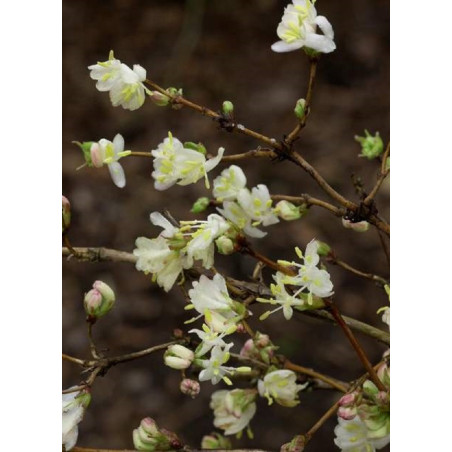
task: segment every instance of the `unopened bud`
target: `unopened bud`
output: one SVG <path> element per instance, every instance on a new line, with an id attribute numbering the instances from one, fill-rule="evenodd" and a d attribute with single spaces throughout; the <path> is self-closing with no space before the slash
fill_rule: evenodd
<path id="1" fill-rule="evenodd" d="M 206 155 L 207 151 L 205 147 L 202 143 L 186 142 L 184 144 L 184 148 L 193 150 L 200 153 L 204 155 Z"/>
<path id="2" fill-rule="evenodd" d="M 177 328 L 173 330 L 173 337 L 176 339 L 182 339 L 184 337 L 184 333 L 182 329 Z"/>
<path id="3" fill-rule="evenodd" d="M 383 151 L 384 145 L 382 140 L 377 131 L 374 137 L 365 129 L 365 137 L 355 136 L 355 140 L 360 143 L 362 147 L 360 157 L 364 157 L 369 159 L 373 159 L 379 156 Z"/>
<path id="4" fill-rule="evenodd" d="M 90 156 L 92 164 L 94 167 L 98 168 L 102 167 L 104 163 L 100 145 L 96 142 L 93 142 L 90 148 Z"/>
<path id="5" fill-rule="evenodd" d="M 299 219 L 302 215 L 299 206 L 296 206 L 288 201 L 284 200 L 280 200 L 276 205 L 274 210 L 275 214 L 284 220 L 289 221 L 295 220 Z"/>
<path id="6" fill-rule="evenodd" d="M 372 381 L 368 380 L 366 380 L 363 385 L 363 390 L 367 395 L 372 397 L 377 395 L 379 391 L 377 387 Z"/>
<path id="7" fill-rule="evenodd" d="M 103 316 L 109 312 L 112 308 L 115 302 L 115 295 L 113 290 L 105 283 L 101 281 L 96 281 L 93 285 L 93 289 L 85 294 L 84 303 L 85 310 L 88 316 L 94 318 L 98 318 Z"/>
<path id="8" fill-rule="evenodd" d="M 183 95 L 183 91 L 182 89 L 178 89 L 174 87 L 171 87 L 166 90 L 166 91 L 177 99 L 177 97 L 181 97 Z M 181 109 L 183 106 L 183 104 L 176 102 L 178 101 L 173 100 L 172 103 L 172 109 L 177 110 Z"/>
<path id="9" fill-rule="evenodd" d="M 214 432 L 209 435 L 205 435 L 202 439 L 201 446 L 202 449 L 232 449 L 232 445 L 229 439 L 218 433 Z"/>
<path id="10" fill-rule="evenodd" d="M 342 406 L 350 406 L 354 405 L 357 400 L 359 394 L 357 391 L 353 391 L 353 392 L 346 394 L 339 400 L 339 405 Z"/>
<path id="11" fill-rule="evenodd" d="M 170 98 L 164 94 L 161 93 L 157 91 L 153 91 L 150 97 L 153 103 L 158 106 L 167 106 L 170 102 Z"/>
<path id="12" fill-rule="evenodd" d="M 350 229 L 351 229 L 356 232 L 366 232 L 369 228 L 369 223 L 366 221 L 353 222 L 350 220 L 346 218 L 342 218 L 342 223 L 345 228 Z"/>
<path id="13" fill-rule="evenodd" d="M 183 379 L 181 382 L 180 387 L 180 391 L 184 394 L 194 398 L 200 393 L 200 385 L 198 381 L 190 379 Z"/>
<path id="14" fill-rule="evenodd" d="M 380 365 L 376 371 L 377 375 L 382 382 L 386 387 L 389 387 L 390 383 L 390 372 L 389 368 L 386 363 L 384 363 Z"/>
<path id="15" fill-rule="evenodd" d="M 90 167 L 94 166 L 93 165 L 90 149 L 93 144 L 93 142 L 83 142 L 81 143 L 77 141 L 73 141 L 72 143 L 75 144 L 82 150 L 86 164 Z"/>
<path id="16" fill-rule="evenodd" d="M 234 243 L 230 238 L 223 235 L 216 239 L 215 243 L 217 247 L 217 249 L 219 253 L 225 255 L 229 255 L 233 253 L 235 247 Z"/>
<path id="17" fill-rule="evenodd" d="M 290 442 L 285 444 L 281 446 L 280 452 L 303 452 L 305 449 L 306 444 L 306 440 L 305 436 L 301 435 L 296 435 Z"/>
<path id="18" fill-rule="evenodd" d="M 154 420 L 148 417 L 142 420 L 139 427 L 133 431 L 133 441 L 136 450 L 143 451 L 166 451 L 178 449 L 181 449 L 183 446 L 176 434 L 165 429 L 159 428 Z"/>
<path id="19" fill-rule="evenodd" d="M 70 203 L 68 199 L 64 196 L 62 196 L 62 231 L 63 233 L 69 228 L 71 220 L 71 212 Z"/>
<path id="20" fill-rule="evenodd" d="M 325 256 L 325 257 L 329 255 L 331 251 L 331 248 L 327 243 L 317 240 L 318 247 L 317 249 L 317 253 L 321 256 Z"/>
<path id="21" fill-rule="evenodd" d="M 380 391 L 376 396 L 376 400 L 379 404 L 384 406 L 389 404 L 390 398 L 388 392 L 384 391 Z"/>
<path id="22" fill-rule="evenodd" d="M 225 117 L 229 119 L 232 118 L 234 110 L 234 106 L 232 102 L 228 101 L 224 101 L 222 105 L 222 112 Z"/>
<path id="23" fill-rule="evenodd" d="M 294 109 L 295 116 L 300 120 L 304 117 L 305 113 L 306 102 L 305 99 L 302 98 L 298 100 Z"/>
<path id="24" fill-rule="evenodd" d="M 194 360 L 195 356 L 193 351 L 181 345 L 177 344 L 168 347 L 164 355 L 164 363 L 171 368 L 179 370 L 188 368 Z"/>
<path id="25" fill-rule="evenodd" d="M 255 342 L 256 346 L 260 348 L 264 348 L 270 345 L 273 345 L 270 340 L 269 336 L 265 334 L 259 333 L 261 332 L 256 332 L 255 337 Z"/>
<path id="26" fill-rule="evenodd" d="M 210 203 L 210 202 L 209 198 L 205 197 L 201 197 L 194 203 L 192 207 L 191 212 L 196 213 L 200 213 L 206 210 Z"/>
<path id="27" fill-rule="evenodd" d="M 341 418 L 345 420 L 351 420 L 355 418 L 358 412 L 357 408 L 355 407 L 346 407 L 342 406 L 338 408 L 337 415 Z"/>

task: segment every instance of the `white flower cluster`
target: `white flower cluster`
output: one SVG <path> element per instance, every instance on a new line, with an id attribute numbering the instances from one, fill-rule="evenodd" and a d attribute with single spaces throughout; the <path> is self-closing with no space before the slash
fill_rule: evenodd
<path id="1" fill-rule="evenodd" d="M 138 258 L 136 264 L 137 270 L 152 274 L 158 285 L 168 292 L 172 287 L 183 270 L 192 267 L 195 260 L 200 260 L 205 268 L 212 268 L 214 257 L 214 241 L 229 230 L 230 226 L 226 220 L 217 214 L 210 214 L 206 221 L 183 222 L 180 228 L 174 226 L 158 212 L 153 212 L 150 217 L 152 223 L 164 229 L 157 238 L 151 239 L 140 237 L 136 239 L 136 248 L 133 253 Z"/>
<path id="2" fill-rule="evenodd" d="M 141 107 L 145 100 L 145 92 L 150 93 L 145 87 L 143 83 L 146 79 L 146 70 L 138 64 L 134 65 L 132 69 L 114 57 L 113 51 L 110 51 L 109 58 L 107 61 L 97 63 L 88 67 L 90 71 L 90 76 L 93 80 L 97 80 L 96 87 L 99 91 L 108 91 L 113 106 L 121 106 L 125 109 L 131 110 L 135 110 Z"/>
<path id="3" fill-rule="evenodd" d="M 292 317 L 294 307 L 301 309 L 311 309 L 319 306 L 314 297 L 323 298 L 331 296 L 333 287 L 329 274 L 326 270 L 317 268 L 320 258 L 317 251 L 319 246 L 317 241 L 313 240 L 306 247 L 305 257 L 299 248 L 295 249 L 298 257 L 303 260 L 303 264 L 279 260 L 278 263 L 286 267 L 295 267 L 298 269 L 297 274 L 293 276 L 289 276 L 281 272 L 277 272 L 273 277 L 276 284 L 271 284 L 271 291 L 274 297 L 270 299 L 260 298 L 256 300 L 263 303 L 268 303 L 279 306 L 275 309 L 271 311 L 266 311 L 260 318 L 262 320 L 268 317 L 269 315 L 282 309 L 285 318 L 288 320 Z M 293 294 L 286 289 L 285 285 L 295 286 L 296 290 Z"/>
<path id="4" fill-rule="evenodd" d="M 157 149 L 150 152 L 154 158 L 154 169 L 152 176 L 155 181 L 155 188 L 158 190 L 165 190 L 177 183 L 182 186 L 197 182 L 200 178 L 205 178 L 207 188 L 209 188 L 209 182 L 207 177 L 207 173 L 218 165 L 224 153 L 224 148 L 219 148 L 217 157 L 207 160 L 205 156 L 205 149 L 200 146 L 198 150 L 186 147 L 176 138 L 169 131 L 168 136 L 163 142 L 158 145 Z"/>
<path id="5" fill-rule="evenodd" d="M 335 50 L 334 35 L 333 29 L 329 21 L 323 16 L 318 16 L 314 5 L 315 1 L 307 0 L 292 0 L 292 3 L 286 7 L 281 21 L 277 29 L 277 35 L 282 40 L 273 44 L 271 48 L 276 52 L 287 52 L 299 49 L 303 47 L 322 53 L 329 53 Z M 317 26 L 321 29 L 323 35 L 316 33 Z"/>
<path id="6" fill-rule="evenodd" d="M 300 217 L 299 209 L 292 204 L 286 201 L 280 201 L 273 209 L 272 204 L 273 203 L 266 185 L 260 184 L 250 190 L 246 186 L 246 177 L 241 168 L 235 165 L 232 165 L 223 171 L 213 182 L 213 195 L 216 200 L 223 203 L 223 208 L 218 208 L 218 211 L 241 230 L 251 237 L 262 238 L 267 234 L 256 226 L 268 226 L 279 222 L 278 214 L 281 218 L 288 220 L 295 219 Z"/>
<path id="7" fill-rule="evenodd" d="M 78 424 L 82 421 L 86 407 L 90 404 L 90 393 L 82 392 L 73 391 L 75 392 L 63 393 L 62 398 L 62 445 L 64 445 L 66 451 L 71 450 L 76 444 L 78 437 Z M 75 389 L 73 387 L 68 389 Z"/>

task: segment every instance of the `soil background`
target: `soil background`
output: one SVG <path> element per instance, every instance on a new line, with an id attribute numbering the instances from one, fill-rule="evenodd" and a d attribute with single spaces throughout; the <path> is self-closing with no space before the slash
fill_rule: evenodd
<path id="1" fill-rule="evenodd" d="M 310 64 L 302 51 L 280 54 L 270 51 L 286 1 L 268 0 L 109 0 L 63 0 L 63 194 L 71 200 L 73 216 L 70 238 L 74 246 L 103 246 L 132 252 L 137 236 L 155 237 L 159 232 L 149 221 L 149 213 L 169 209 L 176 219 L 189 219 L 197 217 L 188 212 L 193 201 L 208 194 L 202 182 L 186 187 L 176 186 L 162 193 L 153 188 L 151 159 L 127 158 L 122 160 L 128 183 L 124 190 L 114 186 L 106 168 L 75 170 L 84 163 L 80 150 L 70 142 L 113 138 L 119 132 L 125 137 L 126 149 L 152 151 L 170 131 L 182 141 L 201 141 L 213 155 L 220 146 L 225 146 L 227 155 L 254 149 L 260 144 L 253 139 L 219 130 L 214 121 L 186 109 L 159 108 L 149 101 L 135 112 L 112 107 L 107 94 L 97 91 L 86 66 L 107 59 L 109 50 L 114 48 L 115 56 L 128 65 L 141 64 L 150 78 L 163 86 L 182 87 L 187 98 L 218 111 L 226 98 L 234 103 L 237 121 L 278 140 L 295 126 L 293 108 L 297 99 L 305 95 Z M 389 3 L 385 0 L 322 0 L 317 3 L 318 13 L 327 16 L 334 28 L 337 51 L 321 58 L 309 122 L 295 147 L 341 194 L 358 201 L 350 176 L 359 176 L 368 191 L 376 180 L 378 162 L 358 158 L 360 149 L 353 135 L 379 131 L 386 144 L 389 138 Z M 180 373 L 162 365 L 162 352 L 114 368 L 94 384 L 90 406 L 80 428 L 78 445 L 95 448 L 133 448 L 132 431 L 146 415 L 154 418 L 162 426 L 178 433 L 188 444 L 199 447 L 202 436 L 213 430 L 213 415 L 208 406 L 211 392 L 224 387 L 203 383 L 200 396 L 193 400 L 179 393 Z M 168 341 L 174 328 L 190 329 L 182 324 L 187 318 L 179 290 L 166 294 L 130 264 L 80 263 L 73 260 L 63 262 L 63 351 L 79 357 L 88 357 L 88 345 L 82 300 L 95 279 L 103 279 L 115 288 L 118 300 L 113 311 L 95 325 L 94 335 L 98 346 L 112 354 L 126 353 Z M 389 269 L 375 228 L 362 235 L 343 228 L 339 219 L 314 207 L 304 219 L 270 226 L 265 240 L 253 240 L 256 249 L 274 259 L 294 259 L 294 246 L 304 247 L 313 237 L 329 243 L 340 258 L 360 269 L 389 277 Z M 346 381 L 362 375 L 363 369 L 339 327 L 296 314 L 290 322 L 275 314 L 261 324 L 257 315 L 250 321 L 251 327 L 267 333 L 292 361 Z M 306 431 L 339 396 L 335 391 L 302 392 L 297 408 L 268 407 L 265 399 L 259 399 L 257 413 L 252 422 L 255 440 L 234 440 L 234 446 L 252 446 L 276 450 L 295 435 Z M 336 300 L 343 313 L 386 330 L 375 310 L 388 303 L 383 290 L 338 268 L 330 267 Z M 250 188 L 259 183 L 267 184 L 272 194 L 309 194 L 326 199 L 311 177 L 289 162 L 273 162 L 263 159 L 242 161 Z M 254 262 L 241 256 L 219 257 L 214 265 L 224 273 L 245 279 L 252 273 Z M 308 448 L 312 452 L 335 451 L 333 430 L 337 420 L 331 418 L 316 435 Z M 383 345 L 357 335 L 372 361 L 377 363 L 385 349 Z M 63 388 L 81 381 L 80 369 L 69 363 L 63 363 Z M 389 221 L 389 179 L 376 197 L 380 214 Z M 212 172 L 212 179 L 225 167 L 225 163 Z M 237 338 L 236 352 L 246 338 Z"/>

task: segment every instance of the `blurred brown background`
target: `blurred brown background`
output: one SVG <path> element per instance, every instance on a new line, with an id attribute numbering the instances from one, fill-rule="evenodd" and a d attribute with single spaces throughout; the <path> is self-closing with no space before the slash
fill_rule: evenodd
<path id="1" fill-rule="evenodd" d="M 98 93 L 86 67 L 108 58 L 109 49 L 114 49 L 116 57 L 130 66 L 137 63 L 147 69 L 147 76 L 163 86 L 183 87 L 186 97 L 217 110 L 225 99 L 233 101 L 238 122 L 278 139 L 294 127 L 294 102 L 305 94 L 309 65 L 302 51 L 279 55 L 270 51 L 286 1 L 272 0 L 110 0 L 63 0 L 63 191 L 72 203 L 73 219 L 70 237 L 75 246 L 104 246 L 132 252 L 136 236 L 154 237 L 159 231 L 149 223 L 150 212 L 167 208 L 179 219 L 194 218 L 188 211 L 193 201 L 207 193 L 202 182 L 186 187 L 176 186 L 162 193 L 153 188 L 151 159 L 130 158 L 122 160 L 128 183 L 122 190 L 114 186 L 106 168 L 74 170 L 84 162 L 80 151 L 70 141 L 112 139 L 117 132 L 124 136 L 127 150 L 153 150 L 170 131 L 182 141 L 202 141 L 212 154 L 223 145 L 228 155 L 254 149 L 259 143 L 249 138 L 219 130 L 213 121 L 185 109 L 178 111 L 156 107 L 149 101 L 135 113 L 111 106 L 107 93 Z M 334 26 L 337 51 L 321 58 L 314 96 L 312 113 L 296 147 L 338 191 L 356 200 L 350 174 L 360 176 L 367 190 L 374 184 L 378 163 L 358 158 L 359 146 L 352 137 L 365 129 L 379 131 L 386 143 L 389 137 L 389 2 L 385 0 L 321 0 L 317 4 L 318 13 L 326 16 Z M 204 383 L 199 398 L 192 400 L 179 393 L 179 373 L 163 366 L 161 352 L 144 359 L 115 367 L 94 384 L 92 403 L 80 427 L 79 446 L 110 448 L 133 448 L 131 432 L 145 415 L 154 417 L 160 425 L 177 432 L 190 445 L 199 446 L 202 435 L 213 430 L 213 415 L 208 406 L 211 392 L 222 387 Z M 94 334 L 100 348 L 108 348 L 110 354 L 125 353 L 168 341 L 172 331 L 187 319 L 179 291 L 166 294 L 130 264 L 89 263 L 63 262 L 63 351 L 79 357 L 89 356 L 82 300 L 94 280 L 103 279 L 114 287 L 118 296 L 114 311 L 96 325 Z M 303 248 L 314 237 L 329 243 L 341 258 L 360 269 L 390 276 L 376 230 L 361 235 L 341 228 L 340 220 L 315 207 L 303 220 L 269 227 L 267 240 L 253 240 L 257 249 L 273 258 L 294 259 L 294 245 Z M 338 327 L 298 315 L 287 323 L 279 313 L 260 323 L 255 315 L 250 326 L 269 333 L 282 352 L 293 361 L 344 380 L 355 379 L 364 371 Z M 302 393 L 300 406 L 292 409 L 268 404 L 261 398 L 252 425 L 256 439 L 235 441 L 235 446 L 249 445 L 276 450 L 296 434 L 306 431 L 338 397 L 333 391 Z M 331 272 L 336 294 L 335 298 L 344 313 L 385 329 L 375 310 L 387 303 L 384 293 L 369 282 L 333 267 Z M 310 194 L 327 199 L 308 175 L 290 163 L 255 160 L 242 163 L 250 187 L 265 182 L 273 194 Z M 216 268 L 244 279 L 252 272 L 253 262 L 240 256 L 216 259 Z M 320 430 L 308 448 L 313 452 L 337 451 L 333 443 L 334 418 Z M 357 336 L 374 362 L 378 361 L 385 348 L 361 335 Z M 79 368 L 63 362 L 63 387 L 80 382 Z M 382 216 L 389 220 L 389 180 L 376 198 Z M 225 164 L 211 173 L 215 177 Z"/>

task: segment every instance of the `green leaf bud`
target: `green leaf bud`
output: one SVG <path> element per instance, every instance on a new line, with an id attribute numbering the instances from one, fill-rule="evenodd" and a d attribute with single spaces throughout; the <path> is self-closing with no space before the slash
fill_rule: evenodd
<path id="1" fill-rule="evenodd" d="M 210 202 L 209 198 L 205 197 L 200 197 L 193 205 L 191 211 L 193 213 L 200 213 L 206 210 L 210 203 Z"/>
<path id="2" fill-rule="evenodd" d="M 294 109 L 295 116 L 300 120 L 305 116 L 305 113 L 306 103 L 305 99 L 301 98 L 300 100 L 299 98 Z"/>
<path id="3" fill-rule="evenodd" d="M 365 129 L 365 137 L 355 136 L 355 140 L 360 143 L 362 147 L 360 157 L 364 157 L 369 159 L 373 159 L 377 157 L 383 153 L 384 144 L 378 132 L 373 136 Z"/>

